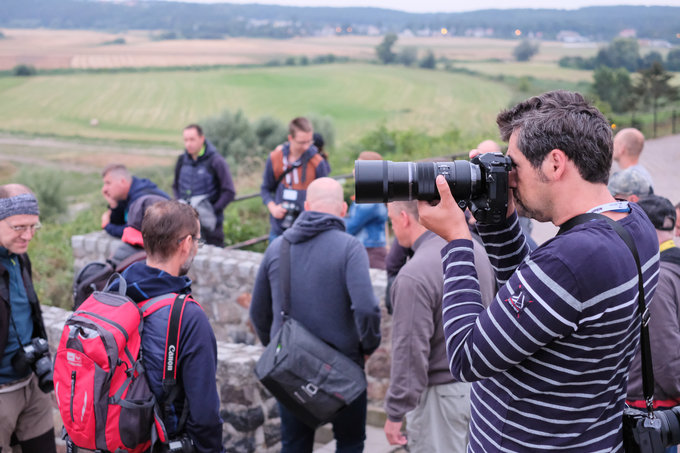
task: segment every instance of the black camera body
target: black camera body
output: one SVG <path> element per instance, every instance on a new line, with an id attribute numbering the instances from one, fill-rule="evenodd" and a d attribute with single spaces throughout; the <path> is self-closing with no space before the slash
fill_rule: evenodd
<path id="1" fill-rule="evenodd" d="M 441 174 L 446 178 L 452 193 L 461 209 L 469 208 L 476 219 L 483 223 L 499 224 L 506 218 L 509 192 L 508 185 L 508 176 L 512 166 L 512 160 L 500 153 L 485 153 L 475 157 L 470 161 L 460 160 L 449 162 L 421 162 L 355 161 L 355 191 L 357 203 L 384 203 L 394 201 L 403 201 L 416 200 L 432 201 L 440 198 L 436 185 L 436 177 Z"/>
<path id="2" fill-rule="evenodd" d="M 663 453 L 666 448 L 680 443 L 680 405 L 669 409 L 654 410 L 652 417 L 643 410 L 630 407 L 625 407 L 623 415 L 623 425 L 624 447 L 626 453 Z"/>
<path id="3" fill-rule="evenodd" d="M 194 453 L 195 451 L 194 445 L 192 440 L 186 435 L 184 435 L 178 439 L 170 440 L 168 444 L 168 453 Z"/>
<path id="4" fill-rule="evenodd" d="M 53 367 L 49 351 L 49 346 L 47 340 L 38 337 L 32 339 L 30 343 L 20 348 L 12 359 L 12 366 L 19 374 L 24 374 L 31 370 L 35 373 L 38 378 L 38 383 L 39 387 L 43 392 L 48 393 L 53 390 L 54 386 L 53 377 Z"/>
<path id="5" fill-rule="evenodd" d="M 285 230 L 291 227 L 301 212 L 300 207 L 295 203 L 291 201 L 286 201 L 284 200 L 281 204 L 282 208 L 286 209 L 286 213 L 281 223 L 281 228 Z"/>

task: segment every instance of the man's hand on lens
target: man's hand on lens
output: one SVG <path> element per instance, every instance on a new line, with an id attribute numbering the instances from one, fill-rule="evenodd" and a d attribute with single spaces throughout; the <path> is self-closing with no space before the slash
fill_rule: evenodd
<path id="1" fill-rule="evenodd" d="M 441 199 L 439 203 L 433 206 L 427 201 L 418 201 L 419 222 L 428 229 L 449 242 L 456 239 L 472 239 L 470 234 L 463 210 L 457 204 L 452 195 L 448 184 L 443 175 L 438 175 L 436 179 L 436 183 Z"/>

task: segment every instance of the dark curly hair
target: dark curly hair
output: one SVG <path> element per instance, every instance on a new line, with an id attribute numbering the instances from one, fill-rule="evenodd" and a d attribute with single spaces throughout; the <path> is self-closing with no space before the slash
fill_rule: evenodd
<path id="1" fill-rule="evenodd" d="M 538 168 L 552 149 L 561 149 L 570 160 L 574 162 L 584 180 L 594 183 L 607 183 L 612 162 L 613 139 L 609 122 L 599 110 L 588 103 L 580 93 L 559 90 L 549 92 L 530 98 L 499 114 L 497 120 L 502 139 L 507 142 L 513 132 L 517 132 L 517 146 L 534 168 Z"/>

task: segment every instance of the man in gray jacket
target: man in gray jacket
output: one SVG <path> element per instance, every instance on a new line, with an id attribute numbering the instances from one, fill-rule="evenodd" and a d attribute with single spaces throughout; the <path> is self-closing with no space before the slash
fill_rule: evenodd
<path id="1" fill-rule="evenodd" d="M 674 231 L 676 219 L 676 211 L 672 203 L 666 198 L 655 195 L 651 195 L 638 201 L 639 206 L 643 209 L 655 227 L 660 246 L 660 268 L 657 288 L 649 308 L 650 314 L 649 333 L 655 384 L 654 389 L 654 407 L 669 408 L 680 404 L 680 249 L 674 245 Z M 628 404 L 637 407 L 645 409 L 642 387 L 641 360 L 639 348 L 631 365 L 628 386 Z"/>
<path id="2" fill-rule="evenodd" d="M 387 418 L 384 429 L 388 442 L 393 445 L 407 444 L 411 453 L 462 452 L 466 449 L 470 414 L 469 401 L 470 383 L 455 382 L 449 370 L 442 324 L 442 307 L 443 285 L 440 250 L 446 245 L 445 241 L 418 223 L 417 201 L 388 203 L 388 214 L 396 238 L 401 246 L 413 249 L 415 254 L 400 270 L 390 291 L 393 303 L 391 381 L 385 400 Z M 484 305 L 489 305 L 495 293 L 496 286 L 493 272 L 484 248 L 475 241 L 475 260 Z M 407 437 L 401 433 L 403 418 L 407 419 Z"/>
<path id="3" fill-rule="evenodd" d="M 250 312 L 252 323 L 262 343 L 267 345 L 283 324 L 281 313 L 283 297 L 279 276 L 281 243 L 284 239 L 290 241 L 291 305 L 289 315 L 318 337 L 363 367 L 365 358 L 377 348 L 380 342 L 380 310 L 371 285 L 367 252 L 359 240 L 345 232 L 344 215 L 347 209 L 341 185 L 331 178 L 318 178 L 308 186 L 304 210 L 290 228 L 272 242 L 266 251 L 255 281 Z M 362 452 L 364 447 L 367 400 L 365 391 L 360 397 L 337 415 L 333 422 L 333 430 L 339 452 Z M 312 453 L 315 431 L 303 423 L 279 403 L 281 419 L 282 453 Z"/>

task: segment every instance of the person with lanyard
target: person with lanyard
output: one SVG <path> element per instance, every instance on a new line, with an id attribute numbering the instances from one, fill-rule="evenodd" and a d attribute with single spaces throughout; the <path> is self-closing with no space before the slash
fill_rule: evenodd
<path id="1" fill-rule="evenodd" d="M 311 122 L 303 117 L 297 117 L 290 122 L 289 127 L 288 142 L 281 145 L 271 152 L 266 162 L 260 194 L 263 202 L 270 214 L 270 227 L 269 244 L 286 229 L 290 227 L 297 217 L 304 209 L 307 188 L 314 180 L 328 175 L 331 170 L 314 145 L 313 130 Z"/>
<path id="2" fill-rule="evenodd" d="M 656 195 L 651 195 L 642 199 L 638 203 L 655 227 L 659 245 L 660 259 L 659 279 L 653 300 L 649 307 L 649 332 L 654 382 L 654 409 L 668 409 L 680 404 L 680 248 L 676 247 L 674 241 L 674 229 L 677 216 L 673 204 L 666 198 Z M 628 405 L 645 410 L 645 404 L 643 392 L 642 365 L 641 353 L 639 349 L 631 365 L 628 383 Z M 667 453 L 677 452 L 677 446 L 667 447 Z"/>
<path id="3" fill-rule="evenodd" d="M 641 324 L 638 299 L 638 284 L 644 284 L 644 303 L 649 304 L 656 286 L 659 266 L 658 244 L 653 225 L 636 203 L 616 202 L 606 187 L 612 162 L 612 137 L 608 119 L 576 92 L 552 91 L 531 98 L 499 114 L 497 120 L 503 140 L 509 140 L 507 155 L 511 160 L 507 217 L 500 224 L 476 224 L 496 274 L 499 289 L 495 299 L 486 310 L 482 303 L 474 263 L 471 237 L 463 211 L 459 208 L 443 175 L 435 181 L 442 200 L 435 206 L 423 201 L 419 202 L 420 223 L 449 242 L 441 251 L 444 276 L 443 324 L 450 370 L 457 380 L 472 382 L 469 452 L 493 451 L 572 452 L 623 451 L 622 419 L 629 367 L 639 343 Z M 516 204 L 531 218 L 561 226 L 559 234 L 530 252 L 518 223 Z M 640 276 L 633 250 L 638 251 Z"/>
<path id="4" fill-rule="evenodd" d="M 43 369 L 40 378 L 35 371 L 35 360 L 43 360 L 42 365 L 51 362 L 48 351 L 35 347 L 37 339 L 41 347 L 46 348 L 46 335 L 39 302 L 33 286 L 31 264 L 27 253 L 28 245 L 40 227 L 38 201 L 27 187 L 15 183 L 0 187 L 0 293 L 0 452 L 10 452 L 13 439 L 21 448 L 23 453 L 51 453 L 56 451 L 52 410 L 51 385 L 51 369 Z M 33 364 L 29 363 L 24 352 L 31 347 L 35 353 Z"/>

